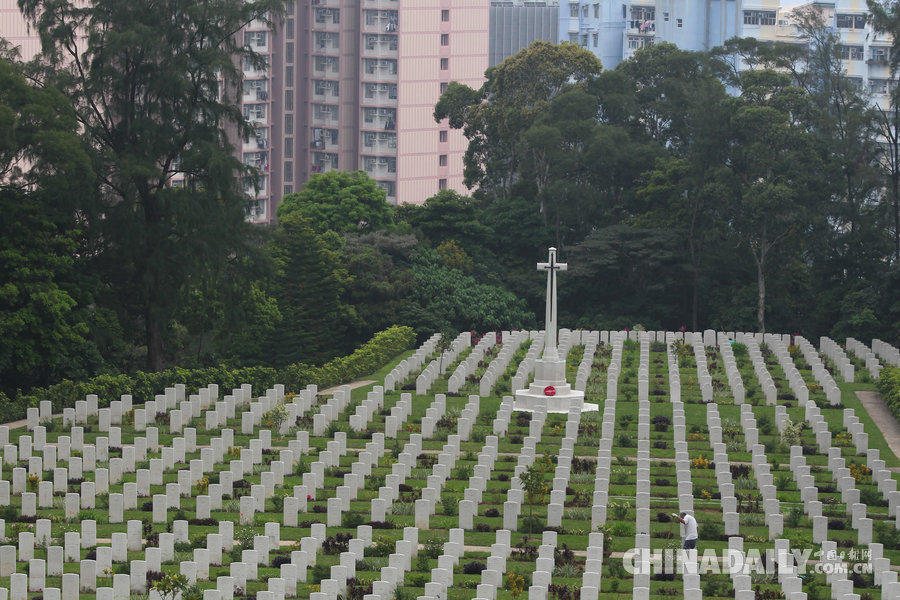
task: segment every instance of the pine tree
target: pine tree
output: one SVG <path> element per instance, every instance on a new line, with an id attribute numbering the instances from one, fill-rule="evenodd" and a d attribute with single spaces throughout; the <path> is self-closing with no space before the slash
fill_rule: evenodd
<path id="1" fill-rule="evenodd" d="M 273 295 L 277 298 L 282 319 L 271 340 L 272 361 L 279 366 L 296 362 L 318 362 L 333 355 L 343 335 L 344 308 L 340 302 L 341 282 L 337 271 L 339 267 L 338 257 L 311 228 L 310 223 L 299 214 L 295 213 L 282 218 L 272 240 L 272 254 L 276 264 Z"/>

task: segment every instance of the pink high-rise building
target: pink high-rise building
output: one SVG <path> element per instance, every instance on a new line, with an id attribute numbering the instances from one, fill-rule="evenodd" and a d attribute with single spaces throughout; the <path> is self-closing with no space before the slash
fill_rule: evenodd
<path id="1" fill-rule="evenodd" d="M 335 169 L 365 171 L 386 189 L 390 202 L 420 203 L 443 188 L 463 190 L 463 157 L 467 143 L 461 133 L 433 120 L 434 105 L 451 79 L 478 88 L 488 65 L 489 0 L 301 0 L 298 16 L 309 10 L 299 44 L 302 86 L 306 89 L 306 108 L 300 116 L 308 133 L 309 144 L 298 151 L 298 164 L 293 168 L 302 180 L 315 173 Z"/>
<path id="2" fill-rule="evenodd" d="M 241 103 L 244 116 L 256 125 L 253 135 L 235 142 L 242 161 L 259 169 L 258 182 L 246 181 L 248 219 L 257 222 L 271 222 L 282 196 L 300 189 L 311 175 L 333 169 L 365 171 L 386 190 L 390 202 L 420 204 L 443 188 L 463 191 L 463 157 L 468 143 L 462 134 L 445 123 L 435 123 L 432 114 L 441 92 L 451 80 L 479 88 L 489 61 L 489 0 L 295 0 L 289 3 L 284 17 L 275 28 L 254 20 L 240 33 L 245 43 L 268 60 L 264 68 L 244 61 Z M 0 35 L 21 48 L 23 58 L 31 58 L 41 48 L 37 36 L 28 30 L 14 0 L 0 0 Z M 173 185 L 179 185 L 179 176 L 173 176 Z"/>
<path id="3" fill-rule="evenodd" d="M 22 60 L 29 60 L 40 52 L 40 39 L 35 32 L 30 31 L 17 5 L 17 0 L 0 0 L 0 37 L 6 40 L 12 45 L 18 47 Z"/>

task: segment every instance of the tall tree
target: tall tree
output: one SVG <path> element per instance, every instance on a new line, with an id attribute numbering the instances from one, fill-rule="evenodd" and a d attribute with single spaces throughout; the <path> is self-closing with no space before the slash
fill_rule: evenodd
<path id="1" fill-rule="evenodd" d="M 451 127 L 461 129 L 470 142 L 465 157 L 465 182 L 468 187 L 478 186 L 482 189 L 502 196 L 517 179 L 521 158 L 520 137 L 550 101 L 568 87 L 591 78 L 601 71 L 601 63 L 591 52 L 577 45 L 566 42 L 559 45 L 538 41 L 485 72 L 487 80 L 479 91 L 457 83 L 451 83 L 435 107 L 434 116 L 437 121 L 448 119 Z"/>
<path id="2" fill-rule="evenodd" d="M 392 223 L 392 208 L 386 201 L 386 192 L 363 171 L 350 172 L 334 170 L 326 173 L 313 175 L 300 192 L 286 195 L 278 207 L 279 218 L 297 211 L 307 218 L 317 232 L 332 231 L 351 233 L 367 233 L 384 227 Z"/>
<path id="3" fill-rule="evenodd" d="M 76 219 L 72 198 L 91 188 L 93 176 L 88 158 L 76 134 L 77 124 L 64 96 L 54 89 L 36 89 L 22 73 L 22 65 L 3 58 L 4 52 L 0 46 L 0 338 L 0 392 L 11 393 L 66 377 L 82 377 L 102 366 L 102 360 L 90 338 L 90 281 L 81 282 L 76 259 L 84 250 L 82 233 Z"/>
<path id="4" fill-rule="evenodd" d="M 767 69 L 743 71 L 740 77 L 740 96 L 729 101 L 733 104 L 729 135 L 729 154 L 726 158 L 732 184 L 726 197 L 729 201 L 729 222 L 734 233 L 742 239 L 756 266 L 757 294 L 757 321 L 760 332 L 766 331 L 767 278 L 773 254 L 797 238 L 807 225 L 810 216 L 823 208 L 815 205 L 824 195 L 816 174 L 823 172 L 814 137 L 796 117 L 806 113 L 808 99 L 799 88 L 793 86 L 788 75 Z"/>
<path id="5" fill-rule="evenodd" d="M 245 197 L 240 177 L 253 175 L 236 158 L 225 128 L 233 128 L 240 137 L 249 127 L 237 108 L 241 60 L 261 65 L 266 61 L 239 42 L 237 33 L 254 19 L 271 20 L 282 10 L 283 0 L 152 0 L 137 2 L 114 0 L 19 0 L 19 7 L 41 36 L 44 85 L 57 85 L 70 100 L 99 181 L 99 206 L 82 213 L 97 245 L 95 264 L 111 287 L 114 301 L 129 319 L 142 326 L 150 369 L 163 368 L 166 331 L 182 289 L 209 267 L 220 264 L 243 239 Z M 172 187 L 172 177 L 180 171 L 185 177 L 184 187 Z"/>
<path id="6" fill-rule="evenodd" d="M 276 270 L 272 294 L 277 298 L 281 320 L 271 335 L 269 345 L 274 363 L 279 366 L 301 361 L 318 362 L 334 354 L 342 340 L 343 331 L 351 315 L 341 300 L 343 285 L 338 250 L 329 247 L 324 238 L 315 233 L 308 219 L 295 212 L 281 218 L 272 239 L 271 248 Z"/>
<path id="7" fill-rule="evenodd" d="M 883 153 L 882 164 L 889 179 L 892 210 L 894 251 L 893 256 L 895 266 L 900 265 L 900 88 L 894 84 L 890 91 L 890 106 L 887 110 L 877 106 L 878 125 L 883 138 Z M 890 57 L 890 69 L 891 79 L 894 80 L 900 67 L 900 2 L 896 0 L 866 0 L 871 14 L 872 22 L 877 32 L 890 35 L 892 46 Z"/>

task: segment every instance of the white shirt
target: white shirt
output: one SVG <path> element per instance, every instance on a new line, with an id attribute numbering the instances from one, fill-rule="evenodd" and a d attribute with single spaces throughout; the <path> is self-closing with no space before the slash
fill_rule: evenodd
<path id="1" fill-rule="evenodd" d="M 684 516 L 684 522 L 685 532 L 684 539 L 687 540 L 698 539 L 698 527 L 696 519 L 691 515 L 689 514 Z"/>

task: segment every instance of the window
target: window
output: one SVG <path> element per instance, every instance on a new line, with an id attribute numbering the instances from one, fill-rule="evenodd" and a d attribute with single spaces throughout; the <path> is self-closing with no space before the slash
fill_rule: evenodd
<path id="1" fill-rule="evenodd" d="M 630 18 L 628 25 L 628 29 L 636 29 L 643 33 L 651 32 L 655 31 L 655 7 L 632 6 Z"/>
<path id="2" fill-rule="evenodd" d="M 743 13 L 743 23 L 746 25 L 776 25 L 776 11 L 745 10 Z"/>
<path id="3" fill-rule="evenodd" d="M 448 156 L 444 154 L 440 155 L 439 156 L 439 166 L 443 167 L 447 166 L 448 162 Z"/>
<path id="4" fill-rule="evenodd" d="M 287 42 L 285 45 L 286 63 L 294 63 L 294 42 Z"/>
<path id="5" fill-rule="evenodd" d="M 268 66 L 268 56 L 262 56 L 252 57 L 245 54 L 243 58 L 243 70 L 248 71 L 265 70 Z M 261 62 L 254 64 L 257 61 Z"/>
<path id="6" fill-rule="evenodd" d="M 869 79 L 869 89 L 871 93 L 879 95 L 883 95 L 888 93 L 888 80 L 884 79 Z"/>
<path id="7" fill-rule="evenodd" d="M 293 138 L 285 138 L 284 147 L 284 154 L 285 158 L 293 158 Z"/>
<path id="8" fill-rule="evenodd" d="M 593 5 L 594 13 L 594 18 L 599 20 L 600 16 L 600 5 L 596 3 Z"/>
<path id="9" fill-rule="evenodd" d="M 683 21 L 681 18 L 677 18 L 679 19 L 676 19 L 676 27 L 678 28 L 682 28 L 683 26 Z"/>
<path id="10" fill-rule="evenodd" d="M 267 87 L 268 83 L 266 79 L 246 79 L 243 83 L 243 95 L 254 100 L 268 100 Z"/>
<path id="11" fill-rule="evenodd" d="M 294 18 L 290 18 L 286 20 L 286 36 L 289 40 L 294 38 Z"/>
<path id="12" fill-rule="evenodd" d="M 648 36 L 628 35 L 627 38 L 627 45 L 628 49 L 633 50 L 637 50 L 651 45 L 653 41 L 653 38 Z"/>
<path id="13" fill-rule="evenodd" d="M 583 18 L 587 18 L 588 17 L 588 13 L 589 7 L 586 5 L 585 5 L 582 10 L 582 14 Z"/>
<path id="14" fill-rule="evenodd" d="M 578 6 L 576 5 L 570 5 L 570 17 L 573 18 L 578 18 L 579 14 L 578 11 Z"/>
<path id="15" fill-rule="evenodd" d="M 446 130 L 442 130 L 440 131 L 439 132 L 439 142 L 443 143 L 448 141 L 448 131 Z"/>
<path id="16" fill-rule="evenodd" d="M 860 61 L 864 59 L 864 51 L 863 46 L 853 45 L 841 45 L 839 48 L 840 56 L 842 60 Z"/>
<path id="17" fill-rule="evenodd" d="M 340 23 L 340 9 L 336 8 L 316 8 L 315 13 L 315 22 L 319 24 L 336 24 Z"/>
<path id="18" fill-rule="evenodd" d="M 248 120 L 262 121 L 266 120 L 267 108 L 265 104 L 243 104 L 243 112 L 244 118 Z"/>
<path id="19" fill-rule="evenodd" d="M 440 39 L 441 46 L 449 46 L 449 34 L 443 33 L 445 34 L 441 34 Z"/>
<path id="20" fill-rule="evenodd" d="M 866 24 L 866 16 L 861 14 L 837 14 L 835 18 L 836 23 L 836 27 L 844 29 L 864 29 Z"/>
<path id="21" fill-rule="evenodd" d="M 288 81 L 292 82 L 294 77 L 294 67 L 291 65 L 289 65 L 285 67 L 285 80 Z"/>
<path id="22" fill-rule="evenodd" d="M 285 110 L 293 110 L 293 90 L 285 90 L 285 100 L 284 102 L 285 106 Z"/>
<path id="23" fill-rule="evenodd" d="M 291 185 L 285 185 L 284 188 L 284 195 L 292 194 L 293 192 L 293 186 Z"/>
<path id="24" fill-rule="evenodd" d="M 256 48 L 265 48 L 267 45 L 267 31 L 246 31 L 244 34 L 244 45 Z"/>
<path id="25" fill-rule="evenodd" d="M 447 9 L 443 9 L 441 12 L 441 21 L 444 22 L 449 22 L 450 20 L 450 11 Z"/>
<path id="26" fill-rule="evenodd" d="M 449 67 L 449 58 L 441 58 L 440 61 L 440 69 L 443 70 L 447 70 Z"/>
<path id="27" fill-rule="evenodd" d="M 292 161 L 284 161 L 284 180 L 293 180 L 293 165 Z"/>
<path id="28" fill-rule="evenodd" d="M 592 37 L 593 41 L 593 46 L 596 47 L 598 46 L 598 41 L 599 35 L 596 33 L 594 33 Z"/>
<path id="29" fill-rule="evenodd" d="M 663 15 L 665 23 L 669 21 L 669 14 L 668 12 L 664 12 Z"/>
<path id="30" fill-rule="evenodd" d="M 871 60 L 874 62 L 886 63 L 888 60 L 889 52 L 889 48 L 886 46 L 871 46 L 870 49 L 871 56 Z"/>
<path id="31" fill-rule="evenodd" d="M 441 82 L 440 85 L 440 93 L 442 94 L 447 90 L 448 84 L 447 82 Z"/>
<path id="32" fill-rule="evenodd" d="M 438 186 L 439 190 L 446 190 L 448 187 L 447 183 L 447 179 L 442 178 L 438 180 L 440 181 Z"/>
<path id="33" fill-rule="evenodd" d="M 293 114 L 284 114 L 284 126 L 285 134 L 289 135 L 293 135 L 294 124 L 293 119 Z"/>

